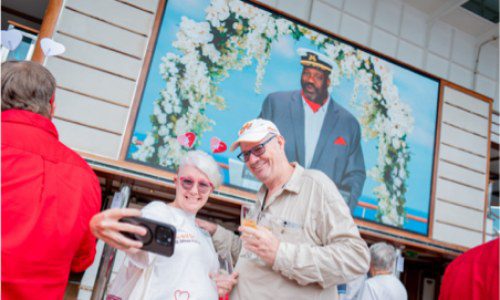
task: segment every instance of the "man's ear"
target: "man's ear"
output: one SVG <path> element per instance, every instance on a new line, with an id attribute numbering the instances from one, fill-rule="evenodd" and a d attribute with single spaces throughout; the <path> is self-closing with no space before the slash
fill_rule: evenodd
<path id="1" fill-rule="evenodd" d="M 52 119 L 54 117 L 56 106 L 55 102 L 53 102 L 49 105 L 51 106 L 50 109 L 50 118 Z"/>

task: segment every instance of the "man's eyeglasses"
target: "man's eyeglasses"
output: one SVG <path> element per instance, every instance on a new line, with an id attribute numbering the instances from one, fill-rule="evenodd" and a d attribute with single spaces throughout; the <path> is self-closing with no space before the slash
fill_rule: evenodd
<path id="1" fill-rule="evenodd" d="M 193 188 L 196 183 L 198 187 L 198 192 L 201 194 L 205 194 L 209 192 L 210 192 L 214 185 L 210 182 L 202 180 L 196 181 L 189 177 L 180 177 L 180 181 L 182 188 L 189 191 Z"/>
<path id="2" fill-rule="evenodd" d="M 249 150 L 244 152 L 242 152 L 237 156 L 239 160 L 246 162 L 250 159 L 250 155 L 252 154 L 257 157 L 259 157 L 265 153 L 265 145 L 271 141 L 272 139 L 276 137 L 276 135 L 273 135 L 268 139 L 260 144 L 256 146 L 255 146 Z"/>

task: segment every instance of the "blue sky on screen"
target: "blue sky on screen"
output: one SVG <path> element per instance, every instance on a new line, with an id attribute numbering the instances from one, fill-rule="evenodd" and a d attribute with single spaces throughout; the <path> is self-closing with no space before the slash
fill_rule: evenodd
<path id="1" fill-rule="evenodd" d="M 222 112 L 210 106 L 206 111 L 207 116 L 216 122 L 213 130 L 205 133 L 201 140 L 201 149 L 209 152 L 210 138 L 216 136 L 230 145 L 237 137 L 237 131 L 243 123 L 258 116 L 263 101 L 267 94 L 275 91 L 300 89 L 300 78 L 301 68 L 296 50 L 301 47 L 317 50 L 305 38 L 297 42 L 288 36 L 273 44 L 270 62 L 267 66 L 261 93 L 257 94 L 254 90 L 256 76 L 255 63 L 240 71 L 235 71 L 219 86 L 219 94 L 226 99 L 227 109 Z M 394 75 L 394 82 L 398 88 L 401 100 L 410 105 L 415 119 L 414 129 L 407 139 L 412 155 L 409 165 L 410 177 L 408 181 L 407 208 L 427 214 L 429 206 L 437 103 L 439 86 L 438 82 L 386 61 Z M 167 6 L 148 76 L 138 116 L 134 134 L 144 134 L 151 129 L 149 118 L 153 109 L 153 101 L 159 97 L 159 92 L 165 85 L 159 74 L 160 59 L 168 52 L 180 53 L 171 46 L 176 37 L 181 15 L 197 21 L 204 21 L 204 10 L 210 1 L 187 0 L 169 0 Z M 356 112 L 347 104 L 352 94 L 353 80 L 342 79 L 339 86 L 333 88 L 332 95 L 335 100 L 357 116 Z M 376 140 L 362 141 L 367 170 L 373 166 L 377 159 Z M 373 198 L 372 189 L 378 184 L 368 177 L 362 194 L 366 198 Z M 237 153 L 227 152 L 213 156 L 220 162 L 227 163 L 229 158 L 236 158 Z M 367 97 L 361 91 L 358 97 Z"/>

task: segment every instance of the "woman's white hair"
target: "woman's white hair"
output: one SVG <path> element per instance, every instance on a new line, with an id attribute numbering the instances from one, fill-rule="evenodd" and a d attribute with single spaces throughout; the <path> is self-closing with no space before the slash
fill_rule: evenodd
<path id="1" fill-rule="evenodd" d="M 394 247 L 384 242 L 380 242 L 374 244 L 370 246 L 371 262 L 372 267 L 377 270 L 381 270 L 390 271 L 394 268 L 394 265 L 396 257 L 396 252 Z"/>
<path id="2" fill-rule="evenodd" d="M 201 171 L 207 176 L 210 181 L 214 186 L 214 189 L 218 188 L 222 182 L 222 178 L 219 167 L 216 161 L 208 154 L 202 151 L 198 150 L 191 150 L 186 153 L 182 158 L 179 165 L 179 170 L 185 166 L 191 166 L 195 167 Z"/>

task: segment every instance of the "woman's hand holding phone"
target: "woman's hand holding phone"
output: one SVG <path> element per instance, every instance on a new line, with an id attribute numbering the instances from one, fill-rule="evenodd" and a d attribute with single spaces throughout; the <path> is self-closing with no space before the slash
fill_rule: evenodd
<path id="1" fill-rule="evenodd" d="M 146 235 L 147 231 L 144 227 L 121 222 L 120 219 L 127 217 L 141 217 L 141 210 L 130 208 L 111 208 L 113 209 L 108 209 L 97 214 L 92 218 L 89 225 L 92 232 L 95 236 L 111 246 L 120 250 L 135 253 L 143 246 L 142 242 L 131 239 L 121 233 L 125 232 L 142 236 Z"/>

